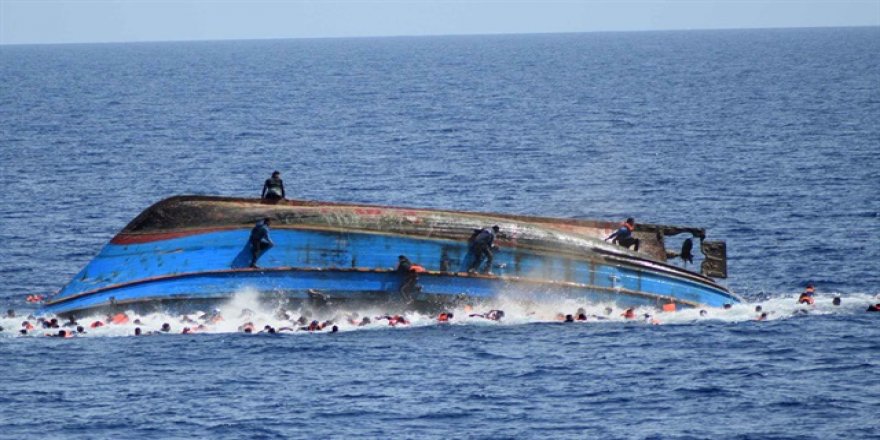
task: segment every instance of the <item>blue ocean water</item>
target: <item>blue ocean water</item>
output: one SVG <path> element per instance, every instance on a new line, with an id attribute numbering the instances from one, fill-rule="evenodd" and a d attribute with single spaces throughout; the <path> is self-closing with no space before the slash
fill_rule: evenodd
<path id="1" fill-rule="evenodd" d="M 880 28 L 812 29 L 26 46 L 0 46 L 0 305 L 27 315 L 26 294 L 55 292 L 140 210 L 167 196 L 184 193 L 254 196 L 272 169 L 282 170 L 289 193 L 299 198 L 606 219 L 634 216 L 638 221 L 703 226 L 728 243 L 730 287 L 754 302 L 702 317 L 687 311 L 659 318 L 663 325 L 611 321 L 569 325 L 553 322 L 552 314 L 601 305 L 558 303 L 536 308 L 505 302 L 510 318 L 500 324 L 460 318 L 451 325 L 433 325 L 427 317 L 413 316 L 409 328 L 345 328 L 338 334 L 247 335 L 225 332 L 133 338 L 130 327 L 93 331 L 79 338 L 14 337 L 21 319 L 0 319 L 0 437 L 295 438 L 317 436 L 646 438 L 880 438 L 880 316 L 862 312 L 880 290 Z M 817 285 L 820 300 L 808 315 L 795 315 L 794 297 L 809 280 Z M 757 304 L 772 312 L 769 322 L 752 322 Z M 144 318 L 151 326 L 169 318 Z"/>

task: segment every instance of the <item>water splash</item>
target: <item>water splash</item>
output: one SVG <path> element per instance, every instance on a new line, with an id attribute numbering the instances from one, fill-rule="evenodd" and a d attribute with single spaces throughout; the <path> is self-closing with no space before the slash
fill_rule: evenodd
<path id="1" fill-rule="evenodd" d="M 215 308 L 186 315 L 159 313 L 140 315 L 126 310 L 128 322 L 121 324 L 107 323 L 108 315 L 93 315 L 78 319 L 78 325 L 84 327 L 84 333 L 77 333 L 74 337 L 115 336 L 133 336 L 137 327 L 145 334 L 166 333 L 161 331 L 163 324 L 171 326 L 167 334 L 180 334 L 187 328 L 193 333 L 228 333 L 241 332 L 245 323 L 252 323 L 256 334 L 268 326 L 283 334 L 307 335 L 315 332 L 301 329 L 313 321 L 329 324 L 321 332 L 328 332 L 334 324 L 340 332 L 374 330 L 392 330 L 439 325 L 465 325 L 484 326 L 517 325 L 560 322 L 569 314 L 576 319 L 579 311 L 586 315 L 586 321 L 575 321 L 574 325 L 603 325 L 624 323 L 650 325 L 677 325 L 704 322 L 722 322 L 737 323 L 757 320 L 764 312 L 768 321 L 798 317 L 835 314 L 844 315 L 864 313 L 868 305 L 880 302 L 880 295 L 868 294 L 824 294 L 817 296 L 814 305 L 797 304 L 797 294 L 784 294 L 734 305 L 729 308 L 684 309 L 673 312 L 664 312 L 653 307 L 638 307 L 634 309 L 635 318 L 629 320 L 623 316 L 624 309 L 612 303 L 589 303 L 572 299 L 536 300 L 530 296 L 512 292 L 490 300 L 461 304 L 446 311 L 453 316 L 448 322 L 438 322 L 438 315 L 415 312 L 402 313 L 407 324 L 389 325 L 389 311 L 378 306 L 344 309 L 285 308 L 260 301 L 258 292 L 245 289 Z M 0 324 L 4 329 L 0 337 L 43 337 L 56 334 L 62 329 L 76 332 L 76 326 L 64 327 L 64 320 L 60 320 L 61 328 L 44 328 L 32 316 L 0 317 Z M 504 317 L 496 321 L 480 316 L 491 310 L 504 310 Z M 36 326 L 25 335 L 20 333 L 25 321 Z M 833 297 L 841 297 L 841 305 L 833 305 Z M 370 324 L 360 324 L 364 317 L 370 318 Z M 106 323 L 99 327 L 91 327 L 94 322 Z"/>

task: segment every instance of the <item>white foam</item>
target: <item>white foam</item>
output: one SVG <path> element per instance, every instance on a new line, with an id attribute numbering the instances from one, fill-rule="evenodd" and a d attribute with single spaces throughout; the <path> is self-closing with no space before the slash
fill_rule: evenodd
<path id="1" fill-rule="evenodd" d="M 155 313 L 141 316 L 127 310 L 130 321 L 124 325 L 110 324 L 90 329 L 90 323 L 106 320 L 107 316 L 91 316 L 80 318 L 78 322 L 87 332 L 76 337 L 111 336 L 132 336 L 138 326 L 144 334 L 159 331 L 164 323 L 171 324 L 170 334 L 180 334 L 185 327 L 195 328 L 201 323 L 205 327 L 195 333 L 236 333 L 245 322 L 253 322 L 256 332 L 268 325 L 277 329 L 288 327 L 297 331 L 281 333 L 306 335 L 312 332 L 297 330 L 303 325 L 292 321 L 305 314 L 308 320 L 333 321 L 340 331 L 391 330 L 437 325 L 516 325 L 559 321 L 559 315 L 571 314 L 576 316 L 577 310 L 582 307 L 589 318 L 578 325 L 598 325 L 627 322 L 667 325 L 720 321 L 733 323 L 755 321 L 761 313 L 755 310 L 759 305 L 769 321 L 801 316 L 865 313 L 866 306 L 880 302 L 878 294 L 817 294 L 814 306 L 797 304 L 797 293 L 777 295 L 765 300 L 736 304 L 729 308 L 705 308 L 706 316 L 701 316 L 700 309 L 686 309 L 673 312 L 663 312 L 653 307 L 639 307 L 635 309 L 636 319 L 628 320 L 622 316 L 624 309 L 610 303 L 590 303 L 568 299 L 552 300 L 519 292 L 506 292 L 491 300 L 462 305 L 448 310 L 455 316 L 447 323 L 439 324 L 435 315 L 407 312 L 403 316 L 409 321 L 408 325 L 389 326 L 387 320 L 375 319 L 389 313 L 378 306 L 367 307 L 354 310 L 315 310 L 293 309 L 284 310 L 291 319 L 279 315 L 280 310 L 260 302 L 256 291 L 244 290 L 218 307 L 223 320 L 208 324 L 199 318 L 203 312 L 187 315 L 194 323 L 183 322 L 184 316 Z M 0 318 L 0 326 L 5 327 L 0 337 L 20 336 L 19 332 L 26 317 L 4 318 Z M 468 315 L 483 313 L 493 309 L 504 310 L 505 316 L 500 322 Z M 28 337 L 43 337 L 49 334 L 57 334 L 59 329 L 42 329 L 34 319 L 29 321 L 37 327 L 28 333 Z M 355 315 L 357 321 L 368 316 L 373 322 L 365 326 L 350 323 L 348 318 Z M 835 296 L 842 296 L 842 304 L 836 307 L 832 302 Z M 611 308 L 613 312 L 607 313 L 606 308 Z"/>

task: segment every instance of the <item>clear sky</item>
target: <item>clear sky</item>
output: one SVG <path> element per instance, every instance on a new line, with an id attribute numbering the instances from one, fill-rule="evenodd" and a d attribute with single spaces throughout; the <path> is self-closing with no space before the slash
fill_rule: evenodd
<path id="1" fill-rule="evenodd" d="M 880 26 L 880 0 L 646 0 L 490 1 L 445 0 L 349 1 L 243 0 L 0 0 L 0 44 L 236 39 L 512 33 L 737 28 L 843 26 Z"/>

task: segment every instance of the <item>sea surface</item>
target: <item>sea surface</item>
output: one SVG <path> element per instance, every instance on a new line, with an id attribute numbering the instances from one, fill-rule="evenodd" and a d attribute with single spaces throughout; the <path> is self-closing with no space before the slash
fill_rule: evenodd
<path id="1" fill-rule="evenodd" d="M 456 438 L 880 439 L 880 314 L 865 313 L 868 304 L 880 302 L 880 27 L 850 28 L 67 45 L 0 46 L 0 306 L 19 316 L 0 320 L 0 438 Z M 529 305 L 501 295 L 495 305 L 509 312 L 501 323 L 470 317 L 461 309 L 450 324 L 438 325 L 431 317 L 412 314 L 408 326 L 340 324 L 340 331 L 247 335 L 237 331 L 239 310 L 251 306 L 246 291 L 224 309 L 226 320 L 203 334 L 183 335 L 176 316 L 139 316 L 148 332 L 169 321 L 175 333 L 133 338 L 134 324 L 95 329 L 69 340 L 17 333 L 30 310 L 25 296 L 57 292 L 120 229 L 150 204 L 175 194 L 258 195 L 265 177 L 281 170 L 289 195 L 295 198 L 617 220 L 632 216 L 643 222 L 700 226 L 728 244 L 730 278 L 723 283 L 750 301 L 732 308 L 653 314 L 653 320 L 626 322 L 614 312 L 605 319 L 563 325 L 554 316 L 581 308 L 603 317 L 605 305 L 552 301 Z M 808 281 L 816 284 L 818 301 L 813 308 L 794 304 Z M 257 324 L 281 325 L 272 310 L 256 310 Z M 758 304 L 770 319 L 755 322 Z M 360 310 L 367 317 L 383 310 Z"/>

